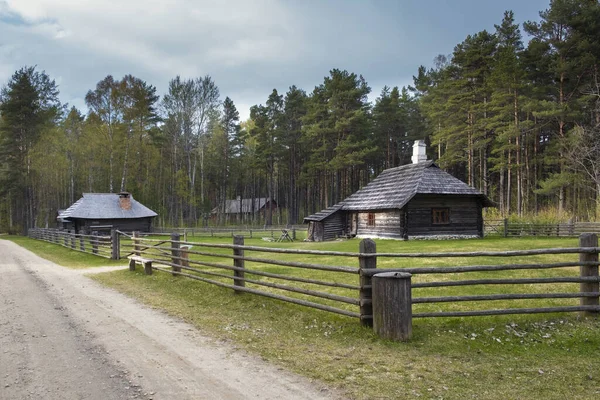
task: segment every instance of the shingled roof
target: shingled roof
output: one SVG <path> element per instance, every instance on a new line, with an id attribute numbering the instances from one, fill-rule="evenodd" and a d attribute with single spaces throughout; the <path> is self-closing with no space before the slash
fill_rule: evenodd
<path id="1" fill-rule="evenodd" d="M 241 206 L 242 213 L 250 213 L 258 211 L 266 205 L 266 203 L 270 201 L 270 198 L 256 198 L 241 199 L 230 199 L 226 200 L 225 205 L 225 214 L 236 214 L 240 213 L 240 202 Z M 220 211 L 220 207 L 215 207 L 212 211 L 212 213 L 217 213 Z"/>
<path id="2" fill-rule="evenodd" d="M 414 164 L 409 164 L 385 170 L 367 185 L 343 201 L 342 209 L 351 211 L 385 209 L 402 209 L 416 194 L 439 194 L 472 196 L 479 197 L 486 207 L 495 205 L 487 197 L 465 183 L 442 170 L 432 161 L 427 161 Z"/>
<path id="3" fill-rule="evenodd" d="M 130 203 L 130 208 L 121 208 L 120 195 L 112 193 L 84 193 L 82 198 L 79 199 L 68 208 L 58 215 L 58 220 L 63 220 L 72 218 L 81 219 L 127 219 L 151 217 L 158 216 L 155 212 L 133 199 L 133 195 L 129 195 Z"/>
<path id="4" fill-rule="evenodd" d="M 304 218 L 304 221 L 317 221 L 317 222 L 321 221 L 334 213 L 339 210 L 342 209 L 344 203 L 339 203 L 335 205 L 323 210 L 319 212 Z"/>
<path id="5" fill-rule="evenodd" d="M 484 207 L 492 207 L 496 205 L 484 195 L 475 189 L 441 169 L 432 161 L 413 163 L 385 170 L 368 184 L 341 202 L 317 213 L 304 218 L 305 222 L 310 221 L 320 221 L 339 210 L 358 211 L 389 209 L 402 209 L 416 194 L 436 194 L 473 196 L 481 199 Z"/>

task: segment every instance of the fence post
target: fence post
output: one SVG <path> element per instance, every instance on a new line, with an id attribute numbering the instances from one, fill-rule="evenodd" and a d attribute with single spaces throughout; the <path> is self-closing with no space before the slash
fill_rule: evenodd
<path id="1" fill-rule="evenodd" d="M 116 260 L 120 259 L 120 237 L 116 229 L 111 229 L 111 259 Z"/>
<path id="2" fill-rule="evenodd" d="M 243 280 L 245 275 L 244 271 L 234 270 L 234 286 L 245 287 L 245 281 Z M 236 235 L 233 239 L 233 244 L 243 246 L 244 244 L 244 237 L 241 235 Z M 245 268 L 245 261 L 242 259 L 234 259 L 233 262 L 234 267 L 241 268 Z M 243 257 L 244 255 L 244 250 L 235 248 L 233 250 L 233 255 Z M 234 293 L 239 294 L 244 293 L 241 291 L 235 290 Z"/>
<path id="3" fill-rule="evenodd" d="M 75 243 L 76 242 L 75 231 L 71 231 L 73 232 L 69 232 L 71 245 L 71 249 L 75 249 L 76 248 Z"/>
<path id="4" fill-rule="evenodd" d="M 173 267 L 172 265 L 173 276 L 177 276 L 176 272 L 181 272 L 181 266 L 180 268 L 181 259 L 180 242 L 179 244 L 180 238 L 180 234 L 174 231 L 171 235 L 171 245 L 172 261 Z"/>
<path id="5" fill-rule="evenodd" d="M 373 328 L 375 333 L 385 339 L 400 341 L 409 341 L 412 335 L 412 310 L 411 287 L 411 274 L 404 272 L 389 272 L 375 274 L 372 279 L 373 292 Z"/>
<path id="6" fill-rule="evenodd" d="M 504 226 L 504 236 L 505 238 L 508 237 L 508 219 L 506 218 L 505 217 L 503 222 Z"/>
<path id="7" fill-rule="evenodd" d="M 140 255 L 139 240 L 139 232 L 137 231 L 133 231 L 132 233 L 133 251 L 133 255 L 139 257 Z M 129 270 L 131 271 L 135 271 L 136 263 L 135 259 L 130 259 L 129 262 Z"/>
<path id="8" fill-rule="evenodd" d="M 79 240 L 80 250 L 83 252 L 85 252 L 85 237 L 84 239 L 85 232 L 81 232 L 83 233 L 80 233 Z"/>
<path id="9" fill-rule="evenodd" d="M 68 247 L 68 238 L 67 233 L 63 231 L 64 232 L 61 232 L 63 236 L 63 242 L 65 247 Z"/>
<path id="10" fill-rule="evenodd" d="M 92 252 L 93 254 L 97 254 L 98 252 L 98 232 L 96 231 L 92 231 L 91 233 L 93 237 L 91 238 Z"/>
<path id="11" fill-rule="evenodd" d="M 580 247 L 598 247 L 598 238 L 596 234 L 592 233 L 584 233 L 580 235 L 579 244 Z M 580 268 L 580 277 L 594 277 L 598 278 L 599 274 L 599 270 L 598 266 L 586 266 L 582 265 Z M 598 281 L 594 282 L 580 282 L 580 292 L 593 292 L 598 293 L 600 290 L 600 285 Z M 594 297 L 584 297 L 580 298 L 580 305 L 585 306 L 599 306 L 599 296 Z M 593 253 L 581 253 L 579 258 L 581 262 L 598 262 L 598 252 Z M 597 315 L 599 312 L 589 311 L 583 311 L 582 316 L 590 316 Z"/>
<path id="12" fill-rule="evenodd" d="M 362 270 L 371 269 L 375 269 L 377 261 L 375 256 L 359 256 L 360 290 L 359 289 L 360 309 L 360 315 L 361 325 L 371 327 L 373 326 L 372 288 L 372 280 L 370 275 L 364 275 Z M 359 252 L 362 254 L 367 254 L 376 253 L 376 243 L 371 239 L 362 239 L 359 245 Z"/>
<path id="13" fill-rule="evenodd" d="M 294 228 L 292 228 L 292 238 L 295 242 L 296 238 L 296 229 Z"/>

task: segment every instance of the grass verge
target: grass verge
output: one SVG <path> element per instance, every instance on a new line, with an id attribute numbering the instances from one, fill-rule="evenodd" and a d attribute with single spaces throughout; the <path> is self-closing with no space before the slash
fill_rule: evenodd
<path id="1" fill-rule="evenodd" d="M 113 260 L 81 252 L 71 250 L 62 246 L 53 243 L 37 240 L 22 236 L 2 235 L 0 239 L 9 240 L 27 249 L 48 260 L 69 268 L 76 269 L 103 266 L 113 266 L 126 264 L 126 260 Z"/>
<path id="2" fill-rule="evenodd" d="M 206 334 L 226 341 L 233 347 L 240 347 L 310 378 L 322 381 L 343 391 L 351 399 L 395 399 L 399 398 L 490 399 L 587 399 L 600 397 L 600 322 L 596 319 L 580 319 L 575 315 L 537 315 L 415 320 L 413 340 L 408 343 L 396 343 L 379 339 L 369 329 L 361 327 L 357 320 L 246 294 L 236 295 L 230 290 L 156 271 L 152 276 L 144 276 L 139 265 L 136 272 L 122 271 L 98 275 L 94 279 L 193 324 Z M 378 241 L 378 252 L 413 252 L 485 250 L 509 250 L 539 247 L 570 247 L 578 245 L 575 239 L 487 239 L 480 241 L 407 242 Z M 264 244 L 270 246 L 357 251 L 358 241 L 328 243 Z M 48 244 L 35 241 L 36 246 Z M 431 260 L 421 260 L 426 266 Z"/>

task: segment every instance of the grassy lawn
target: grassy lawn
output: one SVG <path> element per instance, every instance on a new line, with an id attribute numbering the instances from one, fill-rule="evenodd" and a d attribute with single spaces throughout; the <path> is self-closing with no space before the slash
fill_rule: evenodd
<path id="1" fill-rule="evenodd" d="M 5 235 L 1 235 L 0 240 L 9 240 L 27 249 L 48 260 L 69 268 L 75 269 L 93 267 L 123 265 L 126 263 L 122 260 L 112 260 L 77 251 L 70 250 L 57 244 L 36 240 L 21 236 Z"/>
<path id="2" fill-rule="evenodd" d="M 377 338 L 370 329 L 361 327 L 358 320 L 249 294 L 234 295 L 231 290 L 161 272 L 146 277 L 138 266 L 136 272 L 122 271 L 94 276 L 96 280 L 192 323 L 205 333 L 234 347 L 242 348 L 299 373 L 341 389 L 349 398 L 362 399 L 437 398 L 452 399 L 587 399 L 600 397 L 600 321 L 596 319 L 581 319 L 575 314 L 559 314 L 458 318 L 414 319 L 413 338 L 409 343 L 395 343 Z M 433 241 L 377 241 L 377 252 L 439 252 L 524 249 L 577 246 L 577 239 L 551 238 L 487 238 L 482 240 Z M 436 266 L 528 262 L 552 262 L 577 259 L 577 255 L 529 257 L 525 260 L 484 257 L 471 260 L 451 258 L 439 259 L 415 258 L 378 260 L 378 267 Z M 275 243 L 246 238 L 246 244 L 258 246 L 358 252 L 358 240 L 323 243 Z M 267 253 L 251 253 L 256 257 L 280 257 L 289 260 L 323 264 L 357 266 L 357 260 L 350 258 L 341 260 L 326 256 L 278 255 Z M 533 307 L 533 301 L 501 301 L 485 304 L 429 305 L 414 312 L 438 310 L 441 306 L 457 310 L 471 308 L 502 308 L 506 306 Z M 357 285 L 358 276 L 302 270 L 296 275 L 325 280 L 337 280 Z M 452 288 L 442 294 L 435 289 L 419 289 L 413 296 L 485 293 L 490 287 L 485 288 Z M 415 276 L 413 280 L 467 279 L 484 276 L 478 272 L 465 276 Z M 246 268 L 282 272 L 284 267 L 246 262 Z M 18 238 L 18 242 L 44 256 L 37 248 L 54 245 Z M 53 254 L 59 264 L 73 263 L 64 253 L 75 253 L 61 247 Z M 543 277 L 567 272 L 577 276 L 577 268 L 566 270 L 542 270 Z M 188 240 L 217 243 L 232 243 L 231 239 L 188 238 Z M 543 285 L 538 291 L 566 291 L 569 286 Z M 546 304 L 577 304 L 577 300 L 546 300 Z M 231 260 L 217 257 L 201 258 L 231 265 Z M 494 293 L 517 291 L 512 287 L 493 288 Z M 333 289 L 337 293 L 356 297 L 356 292 Z M 231 250 L 202 249 L 213 253 L 230 254 Z M 530 273 L 509 272 L 506 276 L 526 276 Z M 107 265 L 108 260 L 100 259 L 99 265 Z"/>

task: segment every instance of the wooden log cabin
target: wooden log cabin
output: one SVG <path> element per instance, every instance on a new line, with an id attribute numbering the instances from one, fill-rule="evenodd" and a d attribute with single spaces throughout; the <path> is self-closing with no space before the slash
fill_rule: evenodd
<path id="1" fill-rule="evenodd" d="M 90 233 L 94 231 L 106 233 L 113 229 L 117 229 L 128 232 L 133 231 L 150 232 L 153 218 L 157 216 L 155 212 L 135 200 L 131 194 L 127 192 L 116 193 L 84 193 L 82 197 L 65 210 L 59 213 L 57 219 L 61 228 L 80 233 Z"/>
<path id="2" fill-rule="evenodd" d="M 308 229 L 307 240 L 316 241 L 330 240 L 341 237 L 382 238 L 401 239 L 438 237 L 442 238 L 483 237 L 483 227 L 482 208 L 495 205 L 486 196 L 438 167 L 434 162 L 426 160 L 424 141 L 416 141 L 413 150 L 413 163 L 385 170 L 370 183 L 338 204 L 305 218 L 304 222 L 309 224 Z"/>

